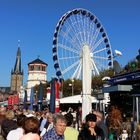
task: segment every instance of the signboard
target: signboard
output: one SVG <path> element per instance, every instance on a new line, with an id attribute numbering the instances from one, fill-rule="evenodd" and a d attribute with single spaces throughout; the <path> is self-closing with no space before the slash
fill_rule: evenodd
<path id="1" fill-rule="evenodd" d="M 120 75 L 114 77 L 109 80 L 109 84 L 114 85 L 112 84 L 117 84 L 123 82 L 132 81 L 136 80 L 140 80 L 140 70 L 138 71 L 133 72 Z"/>

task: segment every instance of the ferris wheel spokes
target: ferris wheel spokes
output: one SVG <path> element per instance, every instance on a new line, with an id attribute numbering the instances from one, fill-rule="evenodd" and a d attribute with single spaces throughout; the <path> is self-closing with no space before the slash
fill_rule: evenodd
<path id="1" fill-rule="evenodd" d="M 93 48 L 97 38 L 99 33 L 99 31 L 100 30 L 96 29 L 95 33 L 94 33 L 92 41 L 90 45 L 93 47 L 91 48 Z"/>
<path id="2" fill-rule="evenodd" d="M 67 72 L 73 68 L 77 65 L 78 65 L 79 61 L 80 60 L 77 61 L 62 71 L 63 76 L 66 72 Z"/>
<path id="3" fill-rule="evenodd" d="M 92 64 L 92 68 L 96 71 L 97 75 L 99 75 L 99 72 L 96 65 L 95 64 L 94 60 L 92 58 L 91 60 Z"/>
<path id="4" fill-rule="evenodd" d="M 107 50 L 107 48 L 103 48 L 99 50 L 93 52 L 93 54 L 96 54 L 103 51 Z"/>
<path id="5" fill-rule="evenodd" d="M 94 45 L 92 48 L 92 52 L 93 51 L 105 40 L 102 38 L 100 38 Z"/>
<path id="6" fill-rule="evenodd" d="M 76 54 L 78 54 L 80 53 L 76 50 L 72 48 L 66 46 L 62 44 L 58 44 L 59 46 L 60 47 L 68 51 L 70 51 Z"/>
<path id="7" fill-rule="evenodd" d="M 59 60 L 65 60 L 72 59 L 79 58 L 79 56 L 72 56 L 74 57 L 68 56 L 70 57 L 60 57 Z"/>
<path id="8" fill-rule="evenodd" d="M 95 56 L 93 57 L 95 58 L 104 60 L 108 60 L 108 57 Z"/>
<path id="9" fill-rule="evenodd" d="M 81 62 L 82 63 L 80 58 L 80 63 L 78 65 L 71 78 L 72 79 L 77 78 L 75 79 L 79 79 L 81 71 L 81 64 L 82 66 Z"/>

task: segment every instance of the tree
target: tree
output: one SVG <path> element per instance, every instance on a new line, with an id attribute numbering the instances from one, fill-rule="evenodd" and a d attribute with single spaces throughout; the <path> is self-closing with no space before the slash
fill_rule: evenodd
<path id="1" fill-rule="evenodd" d="M 92 86 L 93 92 L 95 90 L 99 90 L 103 87 L 104 81 L 101 79 L 106 76 L 108 77 L 112 77 L 114 74 L 114 73 L 113 69 L 110 70 L 105 70 L 101 72 L 100 71 L 100 75 L 93 76 L 92 79 Z"/>
<path id="2" fill-rule="evenodd" d="M 64 80 L 63 86 L 63 90 L 62 88 L 63 93 L 63 97 L 71 96 L 72 94 L 72 87 L 73 89 L 73 93 L 74 95 L 78 95 L 81 94 L 82 88 L 82 84 L 81 80 L 74 79 L 72 83 L 72 81 L 73 80 L 69 79 L 65 81 Z"/>
<path id="3" fill-rule="evenodd" d="M 46 82 L 45 85 L 43 82 L 42 84 L 44 96 L 42 97 L 46 98 L 47 88 L 48 87 L 50 87 L 50 82 Z M 39 85 L 35 85 L 34 88 L 35 93 L 37 94 L 36 97 L 38 98 L 39 89 Z"/>

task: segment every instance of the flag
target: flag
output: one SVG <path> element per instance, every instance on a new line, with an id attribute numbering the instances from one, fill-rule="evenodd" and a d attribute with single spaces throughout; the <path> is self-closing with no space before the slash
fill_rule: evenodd
<path id="1" fill-rule="evenodd" d="M 8 99 L 8 106 L 11 105 L 12 105 L 12 96 L 9 96 Z"/>
<path id="2" fill-rule="evenodd" d="M 13 103 L 14 105 L 18 105 L 19 103 L 19 98 L 18 94 L 16 95 L 14 95 L 13 99 Z"/>

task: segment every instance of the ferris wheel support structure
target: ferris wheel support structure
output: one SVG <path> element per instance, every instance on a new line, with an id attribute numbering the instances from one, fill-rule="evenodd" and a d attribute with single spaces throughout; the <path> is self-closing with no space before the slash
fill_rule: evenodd
<path id="1" fill-rule="evenodd" d="M 86 45 L 83 46 L 82 59 L 82 67 L 83 71 L 82 76 L 83 74 L 82 87 L 82 120 L 84 120 L 86 115 L 90 113 L 92 110 L 91 92 L 91 87 L 92 71 L 92 66 L 90 52 L 89 47 Z"/>

